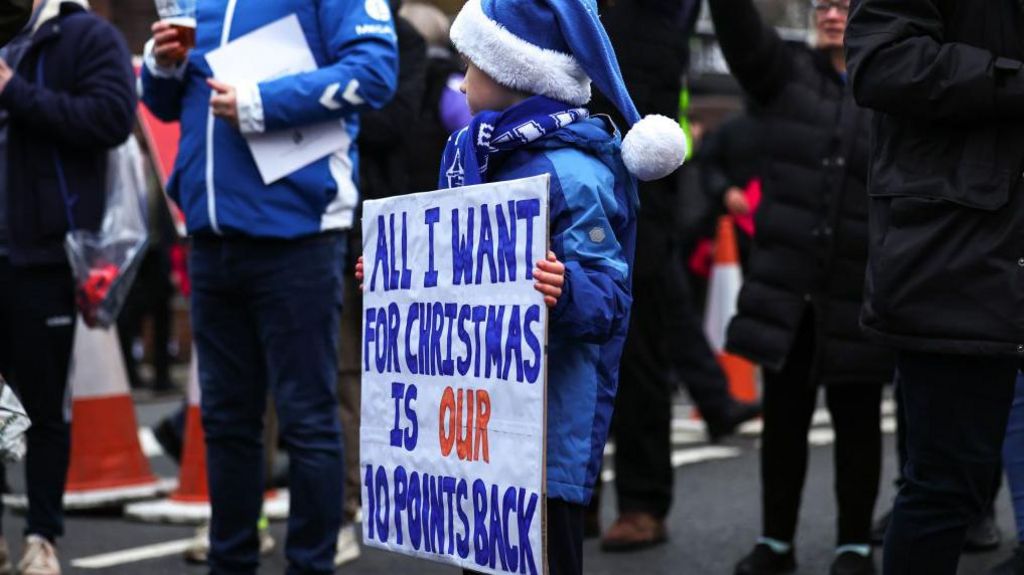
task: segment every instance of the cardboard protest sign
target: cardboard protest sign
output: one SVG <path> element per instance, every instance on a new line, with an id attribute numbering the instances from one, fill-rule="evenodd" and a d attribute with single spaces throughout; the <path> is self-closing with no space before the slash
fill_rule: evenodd
<path id="1" fill-rule="evenodd" d="M 535 290 L 532 270 L 548 249 L 548 175 L 533 178 L 364 202 L 363 215 L 364 298 L 362 344 L 361 460 L 364 540 L 367 545 L 488 573 L 545 574 L 544 505 L 547 310 L 542 295 Z"/>

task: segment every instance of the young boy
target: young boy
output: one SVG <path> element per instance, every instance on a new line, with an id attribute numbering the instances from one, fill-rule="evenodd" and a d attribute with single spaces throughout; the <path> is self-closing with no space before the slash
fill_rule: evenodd
<path id="1" fill-rule="evenodd" d="M 680 165 L 685 155 L 685 140 L 677 122 L 664 117 L 648 117 L 621 142 L 609 118 L 591 118 L 584 106 L 590 99 L 591 80 L 615 104 L 630 123 L 636 124 L 640 118 L 623 84 L 615 57 L 592 2 L 585 0 L 469 0 L 450 29 L 452 41 L 469 66 L 462 88 L 475 119 L 450 138 L 442 160 L 439 187 L 447 188 L 551 174 L 550 221 L 551 253 L 534 269 L 535 285 L 550 309 L 548 356 L 547 530 L 549 574 L 582 574 L 583 515 L 598 475 L 616 393 L 619 362 L 628 324 L 637 208 L 636 178 L 655 179 L 668 175 Z"/>

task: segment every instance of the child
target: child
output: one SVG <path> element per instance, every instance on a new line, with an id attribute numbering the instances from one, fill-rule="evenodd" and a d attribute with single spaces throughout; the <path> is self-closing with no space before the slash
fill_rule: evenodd
<path id="1" fill-rule="evenodd" d="M 547 530 L 549 574 L 582 574 L 583 514 L 597 480 L 616 393 L 618 366 L 629 318 L 632 264 L 638 204 L 635 176 L 644 179 L 662 178 L 678 168 L 685 156 L 685 139 L 677 123 L 665 117 L 647 117 L 622 142 L 608 117 L 590 117 L 584 106 L 590 99 L 592 80 L 632 125 L 640 118 L 625 88 L 611 46 L 590 0 L 469 0 L 452 25 L 451 39 L 469 66 L 462 89 L 475 116 L 471 124 L 450 138 L 442 160 L 439 187 L 447 188 L 551 174 L 550 219 L 551 252 L 534 270 L 536 285 L 550 309 L 548 364 Z"/>

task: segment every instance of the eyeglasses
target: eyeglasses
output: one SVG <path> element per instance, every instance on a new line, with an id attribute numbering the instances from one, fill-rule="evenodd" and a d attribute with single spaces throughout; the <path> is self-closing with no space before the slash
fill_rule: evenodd
<path id="1" fill-rule="evenodd" d="M 850 4 L 849 0 L 811 0 L 811 7 L 816 11 L 820 13 L 826 13 L 834 7 L 840 12 L 846 14 L 850 11 Z"/>

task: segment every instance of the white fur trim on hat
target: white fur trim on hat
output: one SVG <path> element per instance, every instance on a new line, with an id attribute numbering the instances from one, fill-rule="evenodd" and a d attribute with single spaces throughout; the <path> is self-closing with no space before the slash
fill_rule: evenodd
<path id="1" fill-rule="evenodd" d="M 580 107 L 591 100 L 590 80 L 572 55 L 542 48 L 517 36 L 484 13 L 479 0 L 468 0 L 451 27 L 450 37 L 457 50 L 465 56 L 475 65 L 500 84 L 519 91 L 542 95 Z"/>
<path id="2" fill-rule="evenodd" d="M 649 115 L 637 122 L 627 133 L 622 142 L 622 159 L 628 171 L 642 181 L 653 181 L 667 176 L 681 166 L 687 156 L 687 143 L 684 133 L 677 122 L 665 116 L 659 115 Z"/>

